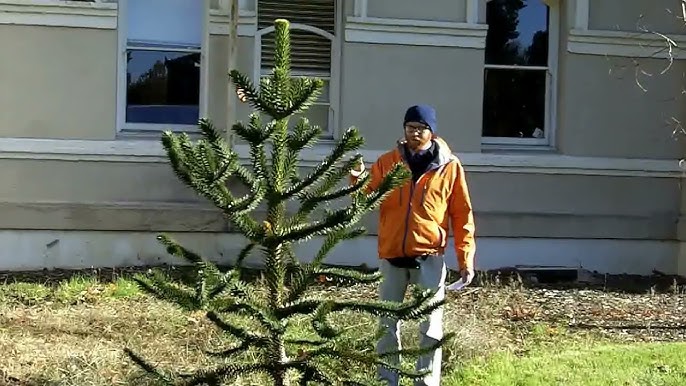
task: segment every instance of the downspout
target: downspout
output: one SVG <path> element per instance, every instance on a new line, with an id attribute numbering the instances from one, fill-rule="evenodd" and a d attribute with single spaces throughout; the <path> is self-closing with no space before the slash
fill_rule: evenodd
<path id="1" fill-rule="evenodd" d="M 229 13 L 228 58 L 227 57 L 228 68 L 227 73 L 231 70 L 236 69 L 237 61 L 236 57 L 238 34 L 239 10 L 239 0 L 225 0 L 228 4 L 227 10 Z M 237 99 L 235 87 L 231 82 L 227 80 L 227 101 L 225 133 L 225 137 L 230 147 L 233 148 L 233 137 L 230 130 L 237 117 L 236 111 L 237 107 Z"/>

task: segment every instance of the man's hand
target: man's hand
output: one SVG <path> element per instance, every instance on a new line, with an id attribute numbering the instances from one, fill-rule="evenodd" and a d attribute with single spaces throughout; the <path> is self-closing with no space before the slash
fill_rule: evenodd
<path id="1" fill-rule="evenodd" d="M 360 158 L 359 162 L 356 167 L 351 170 L 351 172 L 354 176 L 358 176 L 362 174 L 365 170 L 365 166 L 364 162 L 362 158 Z"/>
<path id="2" fill-rule="evenodd" d="M 247 100 L 247 98 L 243 89 L 239 88 L 237 88 L 236 91 L 236 93 L 240 102 L 245 103 Z"/>
<path id="3" fill-rule="evenodd" d="M 469 285 L 472 281 L 475 275 L 474 270 L 472 269 L 464 269 L 460 271 L 461 277 L 464 284 L 465 285 Z"/>

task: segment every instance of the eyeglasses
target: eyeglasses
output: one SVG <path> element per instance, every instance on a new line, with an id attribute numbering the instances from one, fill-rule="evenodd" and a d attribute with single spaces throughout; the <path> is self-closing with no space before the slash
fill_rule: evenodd
<path id="1" fill-rule="evenodd" d="M 405 125 L 404 128 L 406 132 L 416 132 L 421 133 L 425 131 L 425 130 L 429 130 L 431 129 L 427 126 L 423 125 L 419 126 L 411 125 Z"/>

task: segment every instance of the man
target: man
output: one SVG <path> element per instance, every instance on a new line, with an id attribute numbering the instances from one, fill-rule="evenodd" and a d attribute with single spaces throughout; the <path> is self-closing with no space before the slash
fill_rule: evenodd
<path id="1" fill-rule="evenodd" d="M 381 205 L 378 233 L 378 251 L 383 279 L 379 295 L 382 300 L 398 302 L 403 301 L 408 285 L 413 284 L 437 291 L 434 300 L 442 300 L 445 296 L 446 268 L 443 255 L 448 239 L 449 222 L 452 224 L 458 266 L 464 283 L 469 285 L 474 275 L 475 230 L 471 202 L 463 168 L 459 160 L 451 152 L 447 144 L 436 135 L 437 127 L 436 112 L 431 106 L 417 105 L 407 109 L 404 119 L 404 138 L 399 141 L 396 148 L 382 155 L 371 168 L 370 190 L 376 189 L 393 165 L 402 161 L 412 173 L 412 181 L 392 192 Z M 416 386 L 436 386 L 440 384 L 442 353 L 440 348 L 418 359 L 416 366 L 419 371 L 431 371 Z M 443 309 L 439 308 L 420 324 L 421 347 L 430 347 L 443 337 Z M 377 346 L 378 353 L 394 352 L 400 349 L 399 321 L 389 318 L 381 318 L 380 323 L 384 333 Z M 379 368 L 379 378 L 388 381 L 389 386 L 399 386 L 398 374 L 383 368 Z M 365 165 L 362 161 L 357 169 L 351 171 L 353 183 L 366 175 Z M 400 357 L 389 358 L 391 363 L 399 363 Z"/>

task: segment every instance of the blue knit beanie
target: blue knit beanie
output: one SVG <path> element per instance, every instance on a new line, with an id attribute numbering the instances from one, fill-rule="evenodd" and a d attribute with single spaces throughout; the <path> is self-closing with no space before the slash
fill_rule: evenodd
<path id="1" fill-rule="evenodd" d="M 437 129 L 437 125 L 436 112 L 434 108 L 428 105 L 416 105 L 407 109 L 404 119 L 404 124 L 407 124 L 409 122 L 418 122 L 426 125 L 430 128 L 432 132 L 436 133 Z"/>

